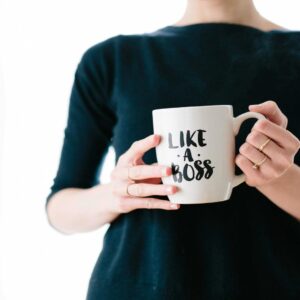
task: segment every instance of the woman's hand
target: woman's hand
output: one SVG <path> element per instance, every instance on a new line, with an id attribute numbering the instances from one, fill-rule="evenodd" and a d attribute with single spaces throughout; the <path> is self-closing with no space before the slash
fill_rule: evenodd
<path id="1" fill-rule="evenodd" d="M 160 141 L 160 136 L 153 134 L 145 138 L 134 142 L 128 150 L 120 156 L 116 165 L 116 166 L 110 175 L 111 181 L 109 184 L 109 189 L 111 193 L 110 210 L 113 214 L 127 213 L 133 210 L 142 208 L 147 209 L 159 209 L 172 210 L 177 209 L 181 206 L 178 204 L 173 204 L 168 201 L 151 197 L 143 198 L 147 196 L 158 195 L 166 195 L 175 193 L 177 190 L 176 186 L 160 184 L 162 176 L 170 176 L 172 171 L 170 167 L 159 165 L 156 163 L 149 165 L 145 164 L 142 158 L 145 152 L 158 145 Z"/>
<path id="2" fill-rule="evenodd" d="M 245 143 L 240 146 L 239 153 L 236 158 L 236 163 L 246 176 L 246 183 L 250 186 L 258 187 L 270 182 L 282 176 L 294 163 L 294 158 L 300 147 L 300 143 L 298 138 L 286 129 L 288 121 L 287 117 L 282 113 L 275 101 L 267 101 L 257 105 L 250 105 L 249 107 L 250 111 L 257 112 L 263 114 L 268 119 L 259 120 L 256 122 L 246 139 Z M 253 165 L 262 163 L 258 168 L 254 168 Z M 261 145 L 265 145 L 261 152 L 259 149 Z"/>

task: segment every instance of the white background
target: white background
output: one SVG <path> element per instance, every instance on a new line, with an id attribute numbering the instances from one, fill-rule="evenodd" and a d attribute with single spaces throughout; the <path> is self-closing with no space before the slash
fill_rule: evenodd
<path id="1" fill-rule="evenodd" d="M 49 226 L 44 210 L 45 200 L 57 168 L 61 148 L 71 86 L 76 66 L 83 52 L 92 45 L 108 37 L 118 34 L 142 33 L 175 23 L 181 16 L 184 10 L 185 0 L 119 1 L 115 0 L 99 1 L 91 0 L 47 1 L 27 0 L 29 1 L 7 0 L 1 2 L 0 13 L 1 46 L 0 77 L 0 155 L 1 179 L 0 183 L 1 203 L 0 217 L 1 223 L 1 258 L 0 299 L 7 300 L 29 299 L 34 300 L 85 300 L 88 281 L 91 272 L 102 246 L 102 239 L 107 226 L 93 232 L 68 236 L 62 235 Z M 291 1 L 259 0 L 255 2 L 260 12 L 273 21 L 289 29 L 300 30 L 299 5 L 297 0 Z M 102 182 L 107 182 L 109 172 L 113 167 L 114 150 L 110 148 L 101 176 Z"/>

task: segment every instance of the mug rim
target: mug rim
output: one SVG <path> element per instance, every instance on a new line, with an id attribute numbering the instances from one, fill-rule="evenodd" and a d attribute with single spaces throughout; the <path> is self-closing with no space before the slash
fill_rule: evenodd
<path id="1" fill-rule="evenodd" d="M 202 105 L 194 106 L 188 106 L 174 107 L 158 108 L 151 111 L 153 112 L 157 111 L 170 110 L 178 110 L 188 108 L 186 109 L 195 108 L 217 108 L 215 107 L 222 108 L 222 107 L 231 108 L 232 110 L 233 106 L 229 104 L 223 104 L 219 105 L 217 104 L 215 105 L 206 105 L 200 106 Z"/>

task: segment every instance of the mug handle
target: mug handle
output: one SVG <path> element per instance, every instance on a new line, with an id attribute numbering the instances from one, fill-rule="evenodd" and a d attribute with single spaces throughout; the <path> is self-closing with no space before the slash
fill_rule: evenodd
<path id="1" fill-rule="evenodd" d="M 262 119 L 266 119 L 265 116 L 259 113 L 255 112 L 246 112 L 234 118 L 233 119 L 233 126 L 234 136 L 236 136 L 239 132 L 241 125 L 244 121 L 251 118 Z M 234 177 L 232 186 L 233 188 L 237 186 L 245 181 L 245 174 L 243 173 L 244 174 L 236 175 Z"/>

